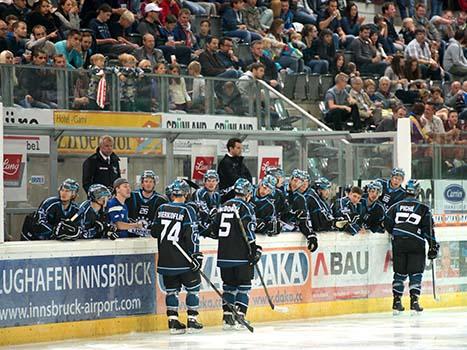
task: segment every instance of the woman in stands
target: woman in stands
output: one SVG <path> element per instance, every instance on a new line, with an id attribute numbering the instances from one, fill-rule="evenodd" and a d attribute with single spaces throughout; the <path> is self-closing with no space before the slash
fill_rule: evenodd
<path id="1" fill-rule="evenodd" d="M 302 40 L 306 47 L 306 48 L 302 50 L 304 57 L 305 64 L 310 68 L 312 73 L 321 74 L 327 74 L 329 69 L 329 62 L 326 58 L 329 54 L 333 55 L 335 51 L 333 48 L 332 35 L 331 36 L 330 44 L 328 47 L 331 51 L 329 52 L 325 49 L 328 48 L 319 42 L 317 26 L 308 24 L 303 27 L 304 28 L 302 32 Z M 315 49 L 322 47 L 325 58 L 321 57 L 319 52 Z"/>
<path id="2" fill-rule="evenodd" d="M 336 53 L 338 54 L 335 54 L 334 59 L 331 65 L 330 69 L 330 73 L 334 76 L 340 73 L 346 73 L 347 71 L 347 66 L 344 54 L 340 53 Z"/>
<path id="3" fill-rule="evenodd" d="M 80 24 L 79 9 L 77 4 L 75 0 L 60 0 L 57 10 L 54 13 L 54 19 L 56 27 L 58 28 L 60 32 L 62 37 L 66 38 L 68 31 L 72 29 L 80 30 Z"/>
<path id="4" fill-rule="evenodd" d="M 352 35 L 358 38 L 361 24 L 365 21 L 365 17 L 359 16 L 358 12 L 358 8 L 356 4 L 350 1 L 345 8 L 344 15 L 341 21 L 342 28 L 346 35 Z"/>
<path id="5" fill-rule="evenodd" d="M 28 29 L 32 29 L 37 25 L 41 25 L 45 27 L 47 34 L 53 33 L 59 29 L 56 27 L 53 15 L 51 13 L 51 5 L 48 0 L 40 0 L 34 4 L 33 11 L 29 14 L 27 19 Z"/>
<path id="6" fill-rule="evenodd" d="M 405 76 L 406 78 L 409 82 L 422 79 L 422 76 L 420 67 L 417 59 L 415 58 L 411 58 L 406 62 L 405 67 Z"/>
<path id="7" fill-rule="evenodd" d="M 408 86 L 408 79 L 406 79 L 404 70 L 405 66 L 405 60 L 403 56 L 399 55 L 395 55 L 391 61 L 391 65 L 386 68 L 384 75 L 390 79 L 393 87 L 397 90 L 402 89 L 406 90 Z"/>

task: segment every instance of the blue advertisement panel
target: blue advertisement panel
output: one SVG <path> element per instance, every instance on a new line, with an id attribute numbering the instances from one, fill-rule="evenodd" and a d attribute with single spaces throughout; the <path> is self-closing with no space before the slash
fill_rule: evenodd
<path id="1" fill-rule="evenodd" d="M 121 255 L 9 260 L 0 261 L 0 327 L 4 327 L 63 322 L 109 318 L 132 315 L 138 315 L 155 313 L 155 267 L 154 254 L 135 254 L 133 255 Z"/>

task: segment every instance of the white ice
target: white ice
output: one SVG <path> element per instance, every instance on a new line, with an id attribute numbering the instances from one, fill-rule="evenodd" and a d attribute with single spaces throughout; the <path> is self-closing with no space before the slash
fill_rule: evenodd
<path id="1" fill-rule="evenodd" d="M 8 347 L 8 349 L 44 349 L 63 350 L 68 349 L 105 350 L 182 349 L 186 350 L 209 349 L 244 350 L 281 349 L 344 349 L 357 349 L 361 350 L 370 349 L 386 350 L 395 349 L 425 350 L 438 349 L 467 349 L 467 308 L 425 310 L 422 315 L 412 316 L 406 311 L 403 315 L 393 316 L 389 313 L 348 315 L 304 320 L 255 324 L 255 332 L 252 334 L 247 331 L 223 331 L 218 327 L 211 327 L 198 334 L 170 335 L 166 332 L 138 333 L 94 339 L 88 339 Z"/>

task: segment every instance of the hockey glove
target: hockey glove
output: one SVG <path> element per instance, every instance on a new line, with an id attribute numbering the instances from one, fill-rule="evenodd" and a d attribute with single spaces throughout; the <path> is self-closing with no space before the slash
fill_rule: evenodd
<path id="1" fill-rule="evenodd" d="M 308 237 L 307 235 L 307 246 L 311 253 L 317 250 L 318 246 L 318 242 L 317 237 L 313 235 L 309 235 Z"/>
<path id="2" fill-rule="evenodd" d="M 95 224 L 96 232 L 97 234 L 101 234 L 101 235 L 105 232 L 106 226 L 106 224 L 100 221 L 96 221 Z"/>
<path id="3" fill-rule="evenodd" d="M 437 258 L 439 251 L 439 244 L 435 242 L 434 244 L 429 247 L 428 254 L 428 259 L 433 260 Z"/>
<path id="4" fill-rule="evenodd" d="M 261 258 L 262 254 L 262 247 L 258 245 L 254 244 L 252 246 L 252 251 L 250 255 L 249 256 L 249 264 L 253 266 L 254 265 L 256 265 Z"/>
<path id="5" fill-rule="evenodd" d="M 72 221 L 66 220 L 68 221 L 62 221 L 54 228 L 53 233 L 57 240 L 69 241 L 73 241 L 79 238 L 80 234 L 80 231 L 78 227 L 74 226 L 71 222 Z"/>
<path id="6" fill-rule="evenodd" d="M 120 237 L 119 236 L 117 231 L 117 227 L 115 225 L 109 224 L 108 224 L 106 228 L 105 237 L 112 240 L 115 240 Z"/>
<path id="7" fill-rule="evenodd" d="M 209 218 L 211 222 L 214 221 L 214 220 L 216 216 L 218 211 L 217 208 L 212 208 L 209 212 Z"/>
<path id="8" fill-rule="evenodd" d="M 263 232 L 266 226 L 266 223 L 264 222 L 259 222 L 256 227 L 256 232 L 261 233 Z"/>
<path id="9" fill-rule="evenodd" d="M 191 256 L 192 260 L 191 265 L 191 270 L 194 272 L 199 271 L 202 266 L 204 255 L 200 252 L 196 253 L 193 253 Z"/>

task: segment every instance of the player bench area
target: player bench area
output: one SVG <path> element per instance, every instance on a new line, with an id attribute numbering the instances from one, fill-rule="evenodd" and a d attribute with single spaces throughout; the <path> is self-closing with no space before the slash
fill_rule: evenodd
<path id="1" fill-rule="evenodd" d="M 1 269 L 0 345 L 100 336 L 121 333 L 166 330 L 165 291 L 155 270 L 157 246 L 153 237 L 110 241 L 85 241 L 65 242 L 51 241 L 22 243 L 12 242 L 0 245 Z M 392 270 L 390 240 L 387 234 L 369 234 L 353 236 L 338 232 L 319 232 L 320 247 L 312 256 L 309 252 L 303 234 L 293 232 L 271 237 L 258 237 L 257 241 L 263 248 L 263 255 L 258 265 L 274 303 L 287 308 L 287 313 L 272 312 L 257 277 L 253 281 L 250 303 L 249 319 L 253 322 L 324 316 L 340 314 L 388 311 L 391 305 Z M 426 308 L 466 305 L 467 267 L 463 258 L 467 243 L 464 226 L 437 228 L 437 234 L 441 255 L 437 265 L 437 282 L 440 301 L 436 303 L 428 292 L 421 299 Z M 222 312 L 220 299 L 204 281 L 200 290 L 200 320 L 207 326 L 220 325 Z M 201 239 L 200 249 L 205 255 L 203 270 L 218 288 L 222 286 L 219 271 L 216 267 L 216 240 Z M 427 273 L 421 290 L 429 291 L 431 287 L 431 274 Z M 183 304 L 180 317 L 185 317 Z M 430 270 L 431 266 L 428 260 L 426 270 Z"/>

